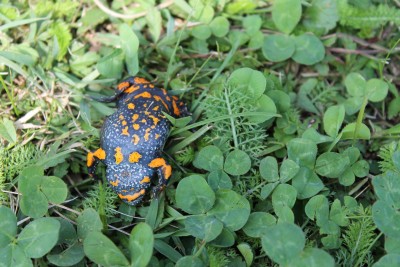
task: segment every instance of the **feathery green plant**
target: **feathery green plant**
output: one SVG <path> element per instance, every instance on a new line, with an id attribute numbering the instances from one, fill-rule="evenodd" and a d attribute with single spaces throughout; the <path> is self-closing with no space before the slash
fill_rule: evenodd
<path id="1" fill-rule="evenodd" d="M 249 175 L 244 175 L 239 178 L 241 179 L 235 179 L 234 182 L 234 190 L 238 192 L 241 192 L 242 195 L 247 195 L 245 196 L 249 199 L 256 198 L 262 199 L 261 198 L 260 194 L 261 190 L 260 184 L 263 184 L 263 179 L 262 179 L 260 174 L 257 170 L 253 169 L 251 169 Z"/>
<path id="2" fill-rule="evenodd" d="M 7 149 L 3 147 L 0 147 L 0 203 L 3 203 L 7 201 L 6 195 L 3 191 L 6 187 L 6 183 L 10 183 L 14 177 L 18 175 L 20 171 L 21 171 L 33 161 L 39 158 L 42 153 L 36 146 L 31 143 L 24 145 L 19 145 L 11 149 Z"/>
<path id="3" fill-rule="evenodd" d="M 298 109 L 290 107 L 286 112 L 282 114 L 282 117 L 278 118 L 277 117 L 276 125 L 276 129 L 282 130 L 285 136 L 291 134 L 293 134 L 299 130 L 301 126 L 300 113 Z"/>
<path id="4" fill-rule="evenodd" d="M 225 250 L 223 250 L 223 249 L 210 246 L 207 246 L 207 250 L 209 261 L 209 266 L 212 267 L 223 266 L 227 266 L 229 263 L 230 262 L 228 258 L 225 254 Z"/>
<path id="5" fill-rule="evenodd" d="M 343 235 L 343 244 L 337 253 L 338 265 L 341 266 L 351 267 L 356 266 L 371 266 L 372 255 L 371 246 L 374 242 L 376 235 L 375 231 L 376 227 L 373 221 L 371 208 L 370 206 L 365 208 L 360 205 L 359 209 L 349 216 L 351 219 L 350 223 Z"/>
<path id="6" fill-rule="evenodd" d="M 188 146 L 186 147 L 180 151 L 179 151 L 175 154 L 175 158 L 177 162 L 183 165 L 186 165 L 193 161 L 195 156 L 195 152 L 193 148 L 194 147 Z"/>
<path id="7" fill-rule="evenodd" d="M 72 40 L 72 35 L 71 35 L 69 27 L 65 22 L 61 21 L 57 21 L 52 24 L 49 33 L 54 36 L 57 41 L 58 51 L 57 56 L 57 60 L 62 60 L 66 54 Z"/>
<path id="8" fill-rule="evenodd" d="M 61 18 L 65 16 L 66 18 L 70 19 L 71 17 L 76 15 L 76 9 L 79 5 L 79 3 L 75 1 L 71 0 L 63 1 L 53 1 L 42 0 L 38 1 L 34 8 L 35 14 L 38 16 L 46 16 L 50 14 L 51 14 L 53 18 Z"/>
<path id="9" fill-rule="evenodd" d="M 27 143 L 26 145 L 19 145 L 9 150 L 3 147 L 0 147 L 0 173 L 4 173 L 4 178 L 9 182 L 25 167 L 29 165 L 34 160 L 39 158 L 43 154 L 36 146 L 31 143 Z"/>
<path id="10" fill-rule="evenodd" d="M 97 182 L 91 190 L 87 192 L 87 196 L 86 197 L 83 201 L 83 205 L 84 209 L 92 208 L 96 210 L 99 210 L 100 206 L 103 206 L 105 212 L 106 217 L 108 217 L 112 216 L 116 214 L 116 207 L 115 203 L 118 198 L 118 197 L 109 186 L 104 185 L 100 186 Z"/>
<path id="11" fill-rule="evenodd" d="M 338 8 L 340 16 L 340 24 L 344 26 L 348 26 L 357 29 L 362 29 L 367 31 L 373 29 L 383 26 L 387 23 L 391 22 L 397 25 L 400 25 L 400 10 L 384 4 L 376 5 L 377 6 L 372 5 L 367 8 L 361 8 L 353 6 L 348 4 L 347 0 L 338 0 Z"/>
<path id="12" fill-rule="evenodd" d="M 222 120 L 214 122 L 211 132 L 211 138 L 216 145 L 224 152 L 234 147 L 245 152 L 254 159 L 256 159 L 258 154 L 265 149 L 265 141 L 267 136 L 265 132 L 265 128 L 258 123 L 251 122 L 247 117 L 239 117 L 233 118 L 230 120 Z M 225 86 L 222 89 L 207 96 L 205 103 L 205 114 L 208 119 L 226 115 L 233 115 L 246 112 L 254 112 L 258 110 L 249 101 L 251 98 L 240 90 L 237 90 L 235 87 Z"/>
<path id="13" fill-rule="evenodd" d="M 379 167 L 382 173 L 384 173 L 388 171 L 392 171 L 397 172 L 398 170 L 395 166 L 393 160 L 393 156 L 394 152 L 400 149 L 400 142 L 392 142 L 392 143 L 382 146 L 378 154 L 378 157 L 382 159 L 379 162 Z"/>

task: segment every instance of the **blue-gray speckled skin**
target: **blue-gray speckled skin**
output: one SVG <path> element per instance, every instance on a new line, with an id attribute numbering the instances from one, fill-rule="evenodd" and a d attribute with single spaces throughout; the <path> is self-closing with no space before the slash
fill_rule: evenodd
<path id="1" fill-rule="evenodd" d="M 151 185 L 151 181 L 157 171 L 159 181 L 153 190 L 156 194 L 165 187 L 171 174 L 171 166 L 161 157 L 162 149 L 169 135 L 170 124 L 162 112 L 169 114 L 174 117 L 189 116 L 185 105 L 176 97 L 169 96 L 166 90 L 158 88 L 142 78 L 130 77 L 119 84 L 113 97 L 100 99 L 98 101 L 107 102 L 117 101 L 117 111 L 106 118 L 103 125 L 100 138 L 101 144 L 100 149 L 88 153 L 87 163 L 90 176 L 94 176 L 96 165 L 101 160 L 106 166 L 106 177 L 111 186 L 123 201 L 131 205 L 136 205 L 140 203 Z"/>

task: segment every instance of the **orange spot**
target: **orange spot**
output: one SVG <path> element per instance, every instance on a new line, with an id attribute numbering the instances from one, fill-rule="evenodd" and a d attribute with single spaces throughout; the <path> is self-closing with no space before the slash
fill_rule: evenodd
<path id="1" fill-rule="evenodd" d="M 153 84 L 149 84 L 150 89 L 151 88 L 154 88 L 154 85 Z"/>
<path id="2" fill-rule="evenodd" d="M 148 166 L 152 168 L 156 168 L 166 165 L 166 161 L 162 158 L 156 158 L 152 160 L 148 165 Z"/>
<path id="3" fill-rule="evenodd" d="M 172 167 L 170 165 L 166 165 L 164 169 L 163 168 L 164 177 L 165 179 L 169 179 L 172 173 Z"/>
<path id="4" fill-rule="evenodd" d="M 87 155 L 87 167 L 89 167 L 93 165 L 94 163 L 94 154 L 91 152 L 90 151 Z"/>
<path id="5" fill-rule="evenodd" d="M 165 96 L 166 94 L 167 96 L 167 91 L 163 88 L 161 90 Z"/>
<path id="6" fill-rule="evenodd" d="M 140 129 L 140 125 L 138 124 L 133 124 L 134 131 L 135 129 L 136 131 Z"/>
<path id="7" fill-rule="evenodd" d="M 144 138 L 146 142 L 147 141 L 148 141 L 150 133 L 150 130 L 152 129 L 148 128 L 145 130 Z"/>
<path id="8" fill-rule="evenodd" d="M 119 120 L 124 120 L 124 117 L 121 113 L 119 116 Z"/>
<path id="9" fill-rule="evenodd" d="M 156 140 L 161 136 L 159 134 L 155 134 L 155 138 Z"/>
<path id="10" fill-rule="evenodd" d="M 176 96 L 172 96 L 172 99 L 176 101 L 180 99 Z"/>
<path id="11" fill-rule="evenodd" d="M 136 106 L 132 103 L 130 103 L 126 106 L 128 106 L 128 109 L 134 109 L 135 107 Z"/>
<path id="12" fill-rule="evenodd" d="M 121 151 L 121 147 L 116 147 L 115 150 L 115 156 L 114 154 L 116 164 L 120 164 L 123 160 L 123 155 Z"/>
<path id="13" fill-rule="evenodd" d="M 169 111 L 169 107 L 168 106 L 164 101 L 165 100 L 161 99 L 162 98 L 158 96 L 154 96 L 154 99 L 157 101 L 161 101 L 164 106 L 165 107 L 167 111 Z"/>
<path id="14" fill-rule="evenodd" d="M 149 116 L 153 121 L 154 125 L 157 125 L 160 120 L 156 117 L 152 115 L 149 115 Z"/>
<path id="15" fill-rule="evenodd" d="M 146 119 L 142 119 L 141 121 L 144 125 L 145 124 L 147 123 Z"/>
<path id="16" fill-rule="evenodd" d="M 126 93 L 131 93 L 139 89 L 141 87 L 137 86 L 131 86 L 125 90 L 123 91 Z"/>
<path id="17" fill-rule="evenodd" d="M 115 187 L 118 186 L 119 182 L 118 178 L 116 181 L 110 181 L 109 183 L 113 186 Z"/>
<path id="18" fill-rule="evenodd" d="M 129 82 L 125 82 L 127 81 L 119 83 L 117 87 L 119 91 L 120 90 L 121 91 L 122 90 L 129 86 Z"/>
<path id="19" fill-rule="evenodd" d="M 134 122 L 138 119 L 139 115 L 140 114 L 134 114 L 132 117 L 132 122 Z"/>
<path id="20" fill-rule="evenodd" d="M 94 155 L 101 160 L 105 159 L 106 155 L 105 151 L 101 148 L 100 148 L 98 149 L 94 152 Z"/>
<path id="21" fill-rule="evenodd" d="M 127 125 L 127 123 L 124 119 L 124 121 L 122 121 L 122 125 L 125 126 Z"/>
<path id="22" fill-rule="evenodd" d="M 138 135 L 134 134 L 133 137 L 132 142 L 133 140 L 134 145 L 137 145 L 139 143 L 140 139 L 140 137 Z"/>
<path id="23" fill-rule="evenodd" d="M 142 184 L 145 183 L 149 183 L 150 182 L 150 178 L 147 176 L 146 176 L 138 183 Z"/>
<path id="24" fill-rule="evenodd" d="M 154 168 L 162 167 L 162 169 L 164 176 L 165 179 L 169 179 L 172 173 L 172 167 L 166 163 L 166 161 L 162 158 L 157 158 L 153 160 L 148 164 L 149 167 Z"/>
<path id="25" fill-rule="evenodd" d="M 129 136 L 128 127 L 127 125 L 122 131 L 122 135 L 124 135 Z"/>
<path id="26" fill-rule="evenodd" d="M 143 107 L 147 107 L 147 106 L 146 102 L 144 105 L 143 103 Z"/>
<path id="27" fill-rule="evenodd" d="M 149 83 L 149 81 L 143 78 L 139 77 L 135 77 L 134 80 L 134 81 L 136 84 L 140 84 Z"/>
<path id="28" fill-rule="evenodd" d="M 142 159 L 142 155 L 141 154 L 137 152 L 134 152 L 130 154 L 129 157 L 129 161 L 130 163 L 134 163 L 138 162 L 141 157 Z"/>
<path id="29" fill-rule="evenodd" d="M 171 98 L 168 96 L 166 96 L 166 100 L 169 101 L 171 101 Z"/>
<path id="30" fill-rule="evenodd" d="M 121 194 L 118 194 L 118 195 L 121 199 L 125 199 L 129 202 L 136 200 L 140 196 L 145 194 L 145 189 L 143 189 L 139 192 L 135 193 L 131 195 L 125 195 L 125 196 Z"/>
<path id="31" fill-rule="evenodd" d="M 158 111 L 159 107 L 160 106 L 157 106 L 153 108 L 154 111 Z"/>
<path id="32" fill-rule="evenodd" d="M 133 98 L 136 99 L 141 97 L 146 98 L 150 98 L 151 96 L 152 95 L 148 92 L 144 92 L 142 93 L 137 95 Z"/>
<path id="33" fill-rule="evenodd" d="M 175 101 L 176 100 L 172 101 L 173 111 L 173 112 L 176 116 L 180 116 L 180 111 Z"/>

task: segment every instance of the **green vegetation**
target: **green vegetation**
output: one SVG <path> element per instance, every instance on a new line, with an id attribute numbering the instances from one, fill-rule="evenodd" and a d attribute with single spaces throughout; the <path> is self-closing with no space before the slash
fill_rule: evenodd
<path id="1" fill-rule="evenodd" d="M 0 266 L 11 266 L 299 266 L 400 266 L 400 104 L 399 85 L 400 2 L 380 0 L 296 0 L 264 1 L 248 0 L 102 1 L 2 0 L 0 7 Z M 123 203 L 107 185 L 104 166 L 100 164 L 98 170 L 99 182 L 87 175 L 86 153 L 99 146 L 100 130 L 104 117 L 114 112 L 114 105 L 94 101 L 91 97 L 111 94 L 111 90 L 121 79 L 133 75 L 143 77 L 180 98 L 190 107 L 193 118 L 170 119 L 173 126 L 163 154 L 173 166 L 173 174 L 164 192 L 157 198 L 147 197 L 141 205 L 133 207 Z"/>

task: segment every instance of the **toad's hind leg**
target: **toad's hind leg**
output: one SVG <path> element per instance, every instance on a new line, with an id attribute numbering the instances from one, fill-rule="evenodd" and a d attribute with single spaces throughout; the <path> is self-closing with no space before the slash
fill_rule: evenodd
<path id="1" fill-rule="evenodd" d="M 172 167 L 164 160 L 166 159 L 159 157 L 161 158 L 155 158 L 147 165 L 152 168 L 157 168 L 157 172 L 159 180 L 157 186 L 153 188 L 153 194 L 156 198 L 159 194 L 165 187 L 167 185 L 172 173 Z"/>
<path id="2" fill-rule="evenodd" d="M 87 154 L 87 163 L 88 173 L 90 177 L 96 178 L 95 175 L 96 168 L 99 162 L 105 159 L 106 155 L 105 151 L 101 148 L 98 149 L 94 151 L 92 151 Z"/>

